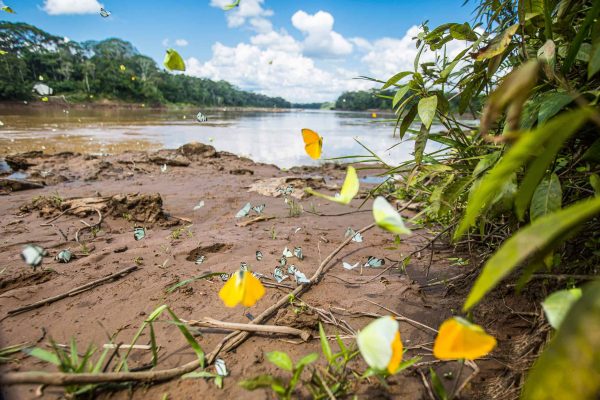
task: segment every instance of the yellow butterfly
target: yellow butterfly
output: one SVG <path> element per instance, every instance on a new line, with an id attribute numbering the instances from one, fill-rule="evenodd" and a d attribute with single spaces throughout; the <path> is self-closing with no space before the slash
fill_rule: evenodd
<path id="1" fill-rule="evenodd" d="M 373 203 L 373 214 L 376 224 L 380 227 L 393 233 L 410 235 L 413 233 L 404 224 L 401 216 L 394 207 L 391 206 L 383 196 L 378 196 Z"/>
<path id="2" fill-rule="evenodd" d="M 219 291 L 219 296 L 227 307 L 234 307 L 240 303 L 245 307 L 252 307 L 265 293 L 265 289 L 260 280 L 253 276 L 251 272 L 247 271 L 237 270 Z"/>
<path id="3" fill-rule="evenodd" d="M 357 343 L 362 356 L 370 367 L 379 371 L 386 371 L 391 374 L 395 373 L 398 369 L 403 357 L 403 346 L 401 341 L 398 322 L 390 316 L 378 318 L 358 333 L 357 338 Z"/>
<path id="4" fill-rule="evenodd" d="M 171 71 L 175 70 L 182 71 L 186 70 L 185 64 L 182 58 L 176 50 L 172 49 L 167 49 L 165 57 L 163 63 L 166 68 Z"/>
<path id="5" fill-rule="evenodd" d="M 120 67 L 119 67 L 122 72 L 126 70 L 126 66 L 121 64 Z"/>
<path id="6" fill-rule="evenodd" d="M 319 134 L 309 129 L 305 128 L 306 129 L 302 129 L 302 134 L 305 145 L 305 149 L 307 153 L 311 158 L 315 159 L 319 159 L 321 156 L 322 146 L 323 142 L 323 138 L 319 136 Z"/>
<path id="7" fill-rule="evenodd" d="M 433 353 L 436 358 L 444 360 L 463 359 L 473 360 L 484 356 L 493 350 L 497 343 L 494 337 L 486 333 L 482 327 L 459 317 L 453 317 L 443 322 L 440 328 L 433 347 Z"/>
<path id="8" fill-rule="evenodd" d="M 359 182 L 357 174 L 355 168 L 348 165 L 346 177 L 342 186 L 340 193 L 335 196 L 336 197 L 326 195 L 316 192 L 310 188 L 306 188 L 305 191 L 310 194 L 327 199 L 328 200 L 342 204 L 349 204 L 354 197 L 358 193 L 359 189 Z"/>

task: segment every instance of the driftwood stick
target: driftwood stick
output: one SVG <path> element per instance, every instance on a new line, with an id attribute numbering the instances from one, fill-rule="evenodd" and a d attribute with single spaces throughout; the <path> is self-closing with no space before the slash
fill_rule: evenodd
<path id="1" fill-rule="evenodd" d="M 92 207 L 89 207 L 93 210 L 96 211 L 99 217 L 99 219 L 97 223 L 93 225 L 90 225 L 83 221 L 80 221 L 87 225 L 77 230 L 75 234 L 75 239 L 78 244 L 79 242 L 79 235 L 81 231 L 87 229 L 92 230 L 97 227 L 101 227 L 100 226 L 103 221 L 103 216 L 100 210 L 96 208 Z"/>
<path id="2" fill-rule="evenodd" d="M 12 316 L 34 309 L 53 303 L 62 299 L 82 293 L 114 279 L 117 279 L 139 268 L 136 265 L 123 270 L 73 289 L 65 293 L 61 294 L 15 309 L 8 311 L 7 316 Z"/>
<path id="3" fill-rule="evenodd" d="M 168 380 L 196 370 L 200 365 L 200 361 L 196 359 L 188 363 L 175 368 L 160 370 L 133 372 L 117 372 L 96 374 L 90 373 L 75 374 L 67 373 L 25 372 L 13 372 L 0 375 L 0 385 L 31 384 L 41 384 L 57 386 L 63 386 L 76 384 L 116 382 L 156 382 Z M 233 349 L 248 337 L 250 333 L 236 331 L 226 336 L 206 357 L 207 364 L 211 364 L 222 349 Z M 309 288 L 321 278 L 327 264 L 353 239 L 351 235 L 325 259 L 311 278 L 311 283 L 297 287 L 291 294 L 298 295 Z M 284 296 L 279 301 L 268 308 L 256 317 L 250 324 L 258 324 L 269 318 L 276 311 L 289 303 L 289 296 Z M 375 226 L 374 222 L 357 232 L 363 233 Z"/>
<path id="4" fill-rule="evenodd" d="M 287 326 L 267 325 L 246 324 L 229 322 L 216 320 L 211 318 L 206 317 L 200 320 L 183 321 L 192 326 L 217 328 L 234 331 L 259 332 L 288 334 L 301 337 L 304 341 L 308 341 L 312 337 L 309 332 Z"/>
<path id="5" fill-rule="evenodd" d="M 271 220 L 276 218 L 272 216 L 261 215 L 254 218 L 244 221 L 236 223 L 236 226 L 240 227 L 244 227 L 258 222 Z"/>

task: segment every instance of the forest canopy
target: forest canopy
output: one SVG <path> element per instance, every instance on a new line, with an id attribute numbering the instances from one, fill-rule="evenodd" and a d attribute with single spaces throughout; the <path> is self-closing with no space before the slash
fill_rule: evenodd
<path id="1" fill-rule="evenodd" d="M 156 105 L 168 103 L 185 103 L 204 106 L 237 106 L 291 108 L 291 103 L 280 97 L 272 97 L 240 90 L 228 82 L 171 74 L 161 70 L 153 59 L 142 54 L 129 42 L 114 38 L 98 41 L 78 42 L 52 35 L 32 25 L 21 23 L 0 22 L 0 50 L 4 51 L 0 65 L 0 100 L 29 100 L 32 96 L 32 89 L 35 84 L 42 82 L 52 88 L 55 95 L 64 95 L 69 101 L 80 102 L 104 98 L 129 102 L 140 102 Z"/>

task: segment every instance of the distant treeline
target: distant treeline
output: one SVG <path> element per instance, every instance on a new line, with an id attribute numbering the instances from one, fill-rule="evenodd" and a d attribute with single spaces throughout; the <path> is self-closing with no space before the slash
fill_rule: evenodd
<path id="1" fill-rule="evenodd" d="M 237 106 L 291 108 L 291 103 L 280 97 L 276 98 L 240 90 L 227 82 L 171 74 L 159 69 L 154 60 L 138 52 L 131 43 L 118 39 L 109 39 L 102 41 L 88 41 L 80 43 L 52 35 L 29 24 L 0 22 L 0 88 L 0 100 L 26 100 L 31 98 L 33 84 L 42 83 L 51 87 L 56 95 L 63 95 L 72 102 L 87 101 L 103 98 L 131 102 L 154 104 L 177 103 L 187 103 L 204 106 Z"/>
<path id="2" fill-rule="evenodd" d="M 348 91 L 339 96 L 335 103 L 335 109 L 340 110 L 347 110 L 358 111 L 372 109 L 381 109 L 390 110 L 392 107 L 392 100 L 385 97 L 393 97 L 395 92 L 387 91 L 380 92 L 372 91 Z"/>

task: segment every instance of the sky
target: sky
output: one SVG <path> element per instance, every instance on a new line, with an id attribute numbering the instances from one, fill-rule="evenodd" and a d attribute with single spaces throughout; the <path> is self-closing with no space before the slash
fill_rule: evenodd
<path id="1" fill-rule="evenodd" d="M 26 22 L 58 36 L 63 36 L 75 41 L 98 40 L 115 37 L 130 41 L 141 53 L 153 57 L 161 67 L 166 48 L 175 48 L 186 61 L 188 75 L 230 82 L 240 88 L 272 96 L 280 96 L 292 102 L 318 102 L 335 100 L 343 91 L 372 88 L 373 83 L 355 78 L 359 76 L 367 76 L 385 80 L 399 71 L 411 69 L 416 50 L 413 38 L 418 33 L 420 24 L 428 20 L 430 28 L 446 22 L 472 22 L 473 1 L 464 6 L 462 0 L 240 0 L 239 6 L 228 12 L 222 8 L 234 0 L 1 0 L 18 14 L 2 13 L 1 18 L 12 22 Z M 109 18 L 103 18 L 98 14 L 101 6 L 112 13 Z M 449 54 L 458 52 L 461 46 L 452 42 Z"/>

